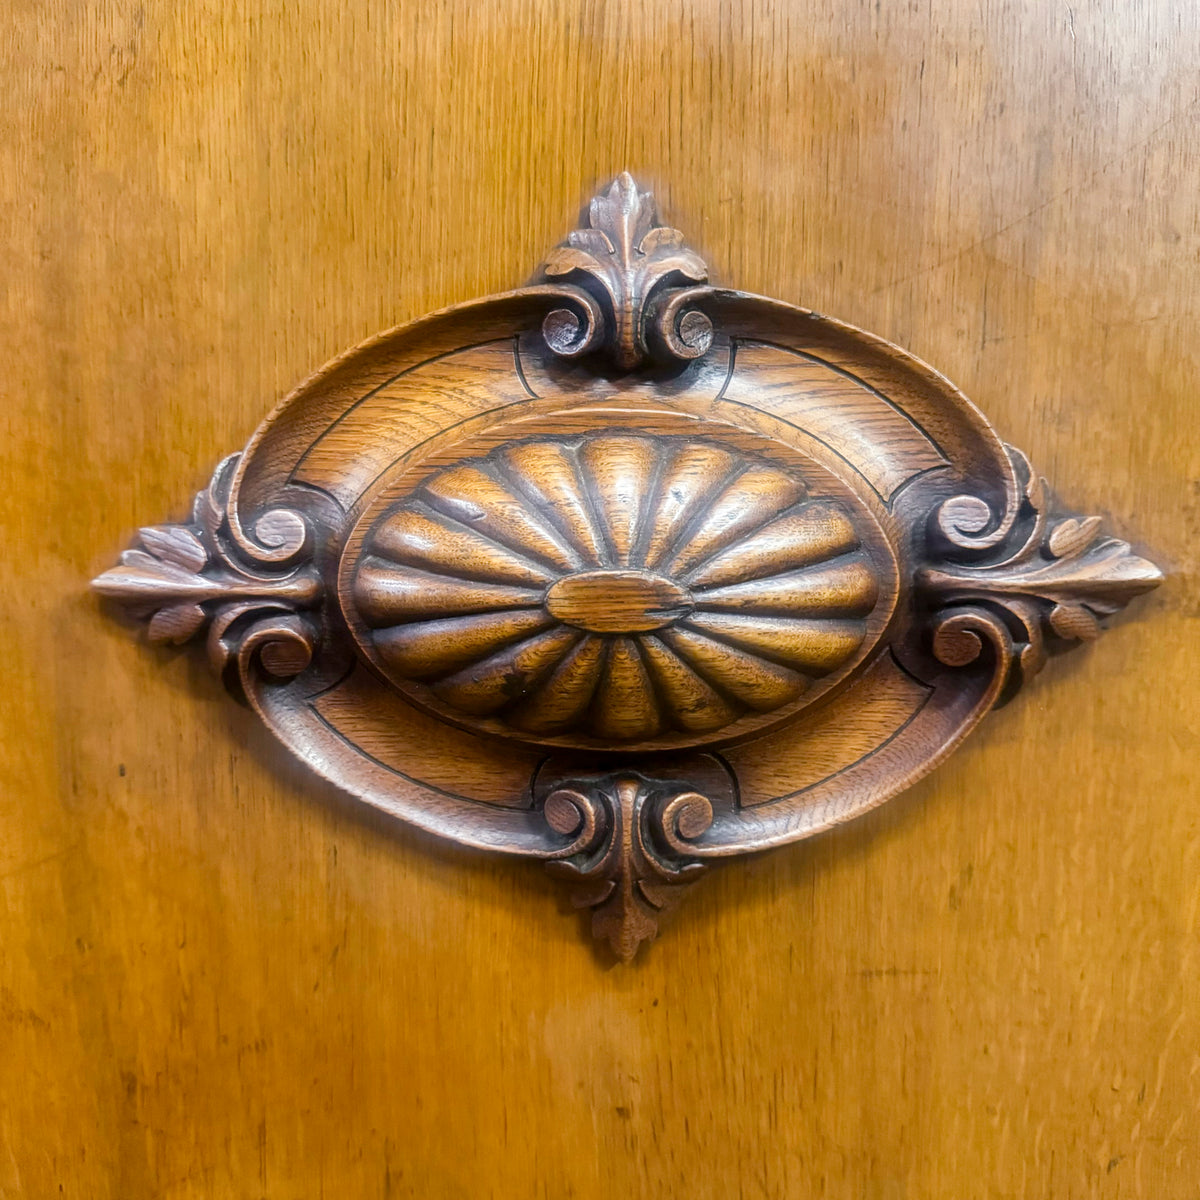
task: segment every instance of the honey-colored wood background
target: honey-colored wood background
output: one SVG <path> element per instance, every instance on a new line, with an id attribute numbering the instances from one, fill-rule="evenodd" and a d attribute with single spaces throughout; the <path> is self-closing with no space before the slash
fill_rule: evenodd
<path id="1" fill-rule="evenodd" d="M 1200 12 L 1190 0 L 858 2 L 839 0 L 259 3 L 188 0 L 9 0 L 0 32 L 0 386 L 3 795 L 0 813 L 0 1197 L 46 1197 L 791 1198 L 962 1200 L 979 1197 L 1195 1199 L 1200 1193 L 1200 832 L 1196 779 L 1200 746 L 1198 328 L 1200 281 Z M 195 655 L 153 652 L 103 616 L 85 587 L 141 523 L 184 514 L 192 492 L 294 382 L 349 343 L 437 306 L 522 282 L 597 184 L 628 166 L 728 282 L 830 312 L 911 347 L 961 384 L 1080 510 L 1100 513 L 1171 568 L 1169 583 L 1095 646 L 1058 661 L 930 780 L 872 817 L 801 847 L 725 868 L 694 893 L 640 963 L 611 969 L 540 871 L 441 848 L 361 812 L 289 764 L 251 716 L 228 701 Z"/>

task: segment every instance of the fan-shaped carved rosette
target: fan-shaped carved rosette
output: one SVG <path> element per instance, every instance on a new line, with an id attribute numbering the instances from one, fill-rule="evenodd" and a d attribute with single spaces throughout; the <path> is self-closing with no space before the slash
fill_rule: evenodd
<path id="1" fill-rule="evenodd" d="M 705 439 L 604 433 L 577 439 L 521 441 L 437 472 L 374 521 L 353 578 L 352 595 L 371 660 L 399 689 L 464 721 L 528 738 L 600 743 L 697 742 L 737 733 L 744 722 L 802 704 L 860 655 L 879 590 L 879 577 L 846 506 L 814 494 L 796 473 Z"/>

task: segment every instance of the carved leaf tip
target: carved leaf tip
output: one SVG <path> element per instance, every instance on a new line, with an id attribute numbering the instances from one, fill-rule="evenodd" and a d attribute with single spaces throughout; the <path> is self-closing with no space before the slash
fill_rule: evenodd
<path id="1" fill-rule="evenodd" d="M 632 904 L 613 912 L 598 912 L 593 916 L 592 925 L 593 936 L 606 942 L 616 958 L 623 963 L 627 964 L 633 961 L 643 944 L 654 940 L 658 933 L 658 922 L 642 912 L 638 905 Z"/>
<path id="2" fill-rule="evenodd" d="M 200 604 L 215 594 L 213 584 L 203 573 L 209 559 L 206 549 L 192 530 L 181 526 L 155 526 L 142 529 L 139 534 L 139 545 L 120 554 L 119 565 L 92 579 L 91 586 L 98 594 L 121 605 L 136 617 L 150 617 L 148 631 L 151 641 L 180 643 L 187 640 L 202 627 L 206 618 Z"/>
<path id="3" fill-rule="evenodd" d="M 121 553 L 118 564 L 90 581 L 94 592 L 123 606 L 130 616 L 146 621 L 150 642 L 181 644 L 208 630 L 209 657 L 221 671 L 231 661 L 258 652 L 263 669 L 280 679 L 299 673 L 311 658 L 313 642 L 310 629 L 294 615 L 319 603 L 322 587 L 312 563 L 272 570 L 269 547 L 264 553 L 265 564 L 247 560 L 236 552 L 229 528 L 227 481 L 237 455 L 219 464 L 208 488 L 197 495 L 193 507 L 193 524 L 157 524 L 140 528 L 135 546 Z M 259 522 L 266 544 L 305 528 L 301 515 L 286 510 L 271 510 Z"/>
<path id="4" fill-rule="evenodd" d="M 656 224 L 656 208 L 652 193 L 640 191 L 631 174 L 623 171 L 606 191 L 593 199 L 589 208 L 590 226 L 605 235 L 614 251 L 628 262 L 644 238 Z"/>
<path id="5" fill-rule="evenodd" d="M 664 792 L 633 774 L 571 784 L 548 795 L 543 811 L 547 825 L 561 836 L 574 839 L 547 864 L 548 872 L 571 883 L 573 906 L 592 909 L 591 929 L 595 939 L 607 942 L 615 957 L 629 963 L 643 944 L 657 937 L 660 919 L 670 912 L 691 883 L 705 873 L 708 866 L 696 856 L 692 841 L 711 825 L 712 801 L 684 785 L 670 787 Z"/>
<path id="6" fill-rule="evenodd" d="M 151 619 L 148 626 L 148 637 L 153 642 L 169 642 L 180 644 L 188 640 L 203 628 L 207 620 L 207 614 L 200 604 L 193 603 L 183 603 L 164 607 L 158 610 Z"/>
<path id="7" fill-rule="evenodd" d="M 546 280 L 568 280 L 551 291 L 572 306 L 568 310 L 556 309 L 548 315 L 542 329 L 550 351 L 570 359 L 605 346 L 622 370 L 632 370 L 650 357 L 685 361 L 705 355 L 712 342 L 712 320 L 695 305 L 707 295 L 706 285 L 708 276 L 704 259 L 687 247 L 680 231 L 659 224 L 652 193 L 640 190 L 632 175 L 623 171 L 610 186 L 594 197 L 588 208 L 587 224 L 573 232 L 547 255 L 540 272 Z"/>
<path id="8" fill-rule="evenodd" d="M 1018 505 L 1010 507 L 992 533 L 984 532 L 986 525 L 956 534 L 950 540 L 957 551 L 990 551 L 989 557 L 975 562 L 956 561 L 956 551 L 917 573 L 921 588 L 938 602 L 933 625 L 933 652 L 945 665 L 962 666 L 975 661 L 982 647 L 981 634 L 996 647 L 998 669 L 1006 682 L 1000 696 L 1007 700 L 1021 683 L 1039 671 L 1048 657 L 1047 635 L 1065 644 L 1094 641 L 1103 630 L 1102 620 L 1164 582 L 1164 571 L 1123 541 L 1103 533 L 1101 517 L 1046 513 L 1049 492 L 1030 468 L 1024 455 L 1009 446 L 1009 453 L 1024 484 Z M 987 507 L 974 497 L 954 497 L 943 505 L 943 512 L 957 514 Z"/>
<path id="9" fill-rule="evenodd" d="M 147 526 L 140 530 L 139 537 L 142 544 L 153 556 L 166 563 L 172 563 L 192 573 L 199 573 L 208 562 L 208 554 L 199 537 L 189 527 L 178 525 Z"/>

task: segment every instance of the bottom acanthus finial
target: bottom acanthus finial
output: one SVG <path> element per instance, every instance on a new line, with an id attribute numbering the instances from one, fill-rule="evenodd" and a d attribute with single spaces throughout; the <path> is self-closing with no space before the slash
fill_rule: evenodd
<path id="1" fill-rule="evenodd" d="M 608 942 L 614 954 L 623 961 L 631 961 L 641 944 L 657 936 L 660 918 L 676 905 L 686 888 L 706 872 L 707 865 L 688 854 L 688 843 L 701 836 L 713 822 L 713 801 L 682 783 L 667 783 L 630 771 L 587 779 L 565 780 L 544 798 L 543 816 L 553 831 L 572 840 L 547 866 L 550 873 L 573 884 L 570 901 L 578 908 L 591 908 L 593 935 Z"/>

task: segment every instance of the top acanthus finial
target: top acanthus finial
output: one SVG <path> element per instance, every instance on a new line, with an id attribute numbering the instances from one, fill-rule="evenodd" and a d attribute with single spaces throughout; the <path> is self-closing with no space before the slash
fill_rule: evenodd
<path id="1" fill-rule="evenodd" d="M 632 370 L 650 359 L 685 361 L 703 356 L 713 343 L 713 322 L 697 305 L 709 296 L 707 268 L 700 256 L 686 246 L 681 232 L 658 223 L 652 194 L 640 190 L 631 175 L 626 171 L 590 202 L 587 225 L 574 231 L 548 255 L 540 271 L 554 293 L 572 305 L 552 310 L 543 321 L 543 333 L 551 352 L 572 359 L 600 349 L 608 351 L 621 370 Z"/>

